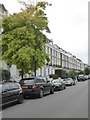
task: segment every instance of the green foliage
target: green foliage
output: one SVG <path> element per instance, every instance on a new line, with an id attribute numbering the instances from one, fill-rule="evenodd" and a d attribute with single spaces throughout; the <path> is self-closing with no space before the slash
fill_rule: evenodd
<path id="1" fill-rule="evenodd" d="M 64 70 L 55 70 L 55 74 L 59 74 L 57 75 L 63 79 L 65 79 L 67 76 L 67 72 Z"/>
<path id="2" fill-rule="evenodd" d="M 90 68 L 87 67 L 84 69 L 85 75 L 89 75 L 90 73 Z"/>
<path id="3" fill-rule="evenodd" d="M 72 78 L 76 78 L 74 77 L 78 74 L 73 70 L 72 70 L 68 72 L 68 77 Z"/>
<path id="4" fill-rule="evenodd" d="M 84 72 L 85 71 L 81 70 L 78 72 L 78 76 L 80 74 L 84 74 Z"/>
<path id="5" fill-rule="evenodd" d="M 59 75 L 57 74 L 50 74 L 49 77 L 54 79 L 58 79 Z"/>
<path id="6" fill-rule="evenodd" d="M 46 41 L 48 40 L 47 36 L 42 32 L 45 31 L 49 33 L 50 33 L 50 31 L 48 27 L 48 20 L 44 11 L 45 10 L 47 5 L 50 5 L 46 2 L 40 2 L 35 6 L 31 6 L 33 5 L 28 6 L 26 9 L 19 13 L 15 13 L 11 16 L 5 17 L 2 21 L 3 32 L 2 43 L 2 58 L 10 67 L 13 63 L 14 64 L 16 65 L 18 69 L 23 70 L 23 73 L 29 73 L 30 69 L 31 70 L 35 72 L 34 70 L 42 67 L 45 63 L 45 58 L 48 62 L 49 60 L 49 58 L 44 49 L 45 49 L 45 45 L 43 41 L 46 40 Z"/>

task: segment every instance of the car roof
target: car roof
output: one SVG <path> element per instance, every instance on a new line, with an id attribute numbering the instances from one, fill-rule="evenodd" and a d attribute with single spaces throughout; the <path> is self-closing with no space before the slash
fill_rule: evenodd
<path id="1" fill-rule="evenodd" d="M 14 83 L 18 83 L 14 81 L 4 81 L 4 83 L 3 81 L 1 85 L 5 84 Z"/>
<path id="2" fill-rule="evenodd" d="M 59 81 L 59 79 L 55 79 L 52 81 Z"/>
<path id="3" fill-rule="evenodd" d="M 42 79 L 46 79 L 43 77 L 32 77 L 28 78 L 24 78 L 19 81 L 24 80 L 31 80 L 34 79 L 32 80 Z"/>
<path id="4" fill-rule="evenodd" d="M 71 80 L 73 78 L 67 78 L 64 80 Z"/>
<path id="5" fill-rule="evenodd" d="M 23 78 L 20 80 L 26 80 L 35 79 L 35 77 L 32 77 L 28 78 Z"/>

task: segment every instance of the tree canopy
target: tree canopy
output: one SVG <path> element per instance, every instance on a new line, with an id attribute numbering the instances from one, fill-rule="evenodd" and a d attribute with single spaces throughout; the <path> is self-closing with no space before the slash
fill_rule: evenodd
<path id="1" fill-rule="evenodd" d="M 38 68 L 41 68 L 44 64 L 45 66 L 45 58 L 48 62 L 49 60 L 49 58 L 46 52 L 45 51 L 45 45 L 44 40 L 47 41 L 49 41 L 48 40 L 47 36 L 42 32 L 45 31 L 49 33 L 50 33 L 50 30 L 48 26 L 48 19 L 44 11 L 46 9 L 47 5 L 51 5 L 46 2 L 38 2 L 36 6 L 31 5 L 26 8 L 26 9 L 19 13 L 14 13 L 12 16 L 4 17 L 2 21 L 3 32 L 2 41 L 2 58 L 10 67 L 13 63 L 14 64 L 18 67 L 16 68 L 23 70 L 24 74 L 27 73 L 29 73 L 30 70 L 35 72 Z"/>

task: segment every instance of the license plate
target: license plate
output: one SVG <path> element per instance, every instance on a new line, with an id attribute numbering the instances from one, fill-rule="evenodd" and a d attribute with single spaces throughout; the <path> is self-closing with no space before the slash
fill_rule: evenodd
<path id="1" fill-rule="evenodd" d="M 28 88 L 28 86 L 22 86 L 22 88 Z"/>

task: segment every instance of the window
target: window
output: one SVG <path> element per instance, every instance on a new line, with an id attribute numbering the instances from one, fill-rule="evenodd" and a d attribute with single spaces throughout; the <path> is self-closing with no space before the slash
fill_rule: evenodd
<path id="1" fill-rule="evenodd" d="M 39 83 L 43 82 L 43 79 L 37 79 L 35 83 Z"/>
<path id="2" fill-rule="evenodd" d="M 34 79 L 29 79 L 31 80 L 27 79 L 29 80 L 21 80 L 20 83 L 23 84 L 27 84 L 32 85 L 34 83 Z"/>
<path id="3" fill-rule="evenodd" d="M 49 55 L 49 47 L 47 47 L 47 52 Z"/>
<path id="4" fill-rule="evenodd" d="M 60 81 L 58 80 L 54 80 L 51 82 L 56 83 L 60 83 Z"/>

